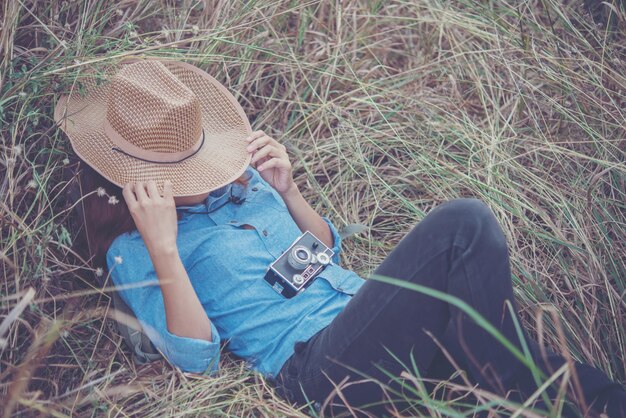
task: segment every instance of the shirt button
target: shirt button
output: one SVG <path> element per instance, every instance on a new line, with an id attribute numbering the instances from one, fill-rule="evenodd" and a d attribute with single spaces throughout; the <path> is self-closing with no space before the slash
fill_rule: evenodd
<path id="1" fill-rule="evenodd" d="M 253 191 L 257 191 L 258 189 L 256 186 L 251 189 Z"/>
<path id="2" fill-rule="evenodd" d="M 267 230 L 264 229 L 262 232 L 264 236 L 267 236 L 268 234 Z"/>

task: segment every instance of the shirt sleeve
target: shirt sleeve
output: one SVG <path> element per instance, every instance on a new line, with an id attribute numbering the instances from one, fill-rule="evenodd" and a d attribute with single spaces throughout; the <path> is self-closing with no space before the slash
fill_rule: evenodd
<path id="1" fill-rule="evenodd" d="M 325 216 L 320 216 L 328 225 L 330 229 L 331 233 L 333 237 L 333 247 L 331 248 L 334 253 L 332 260 L 335 265 L 340 265 L 340 258 L 339 256 L 341 252 L 342 248 L 342 239 L 338 232 L 337 228 L 329 218 Z"/>
<path id="2" fill-rule="evenodd" d="M 122 245 L 112 246 L 107 253 L 107 263 L 111 279 L 119 291 L 121 297 L 131 309 L 142 326 L 143 330 L 152 342 L 173 365 L 184 371 L 211 375 L 219 370 L 220 350 L 220 335 L 212 320 L 211 325 L 212 341 L 178 336 L 168 331 L 162 292 L 147 250 L 145 254 L 137 254 L 137 249 L 133 246 L 132 251 Z"/>

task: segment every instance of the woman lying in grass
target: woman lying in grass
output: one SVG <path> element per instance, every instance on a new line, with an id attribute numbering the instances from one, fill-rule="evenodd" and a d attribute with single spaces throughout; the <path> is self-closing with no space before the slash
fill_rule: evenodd
<path id="1" fill-rule="evenodd" d="M 154 343 L 172 364 L 184 371 L 211 374 L 218 371 L 221 344 L 275 384 L 279 394 L 300 405 L 311 401 L 318 411 L 364 413 L 379 416 L 417 403 L 412 383 L 398 378 L 404 369 L 425 379 L 448 379 L 457 367 L 465 371 L 471 385 L 521 404 L 566 363 L 563 357 L 547 350 L 547 355 L 518 327 L 506 240 L 492 211 L 478 199 L 456 199 L 437 206 L 403 238 L 367 281 L 340 265 L 341 237 L 333 223 L 308 206 L 292 177 L 292 169 L 285 147 L 260 130 L 252 133 L 240 107 L 224 88 L 202 71 L 187 64 L 147 60 L 122 65 L 108 86 L 96 88 L 85 98 L 63 99 L 55 113 L 57 120 L 71 120 L 63 127 L 80 157 L 92 167 L 90 183 L 102 187 L 97 194 L 109 193 L 109 201 L 91 195 L 86 221 L 96 262 L 106 262 L 110 276 Z M 264 280 L 268 267 L 307 230 L 332 251 L 329 264 L 318 259 L 322 269 L 291 297 L 286 297 L 280 287 Z M 564 414 L 606 412 L 611 416 L 626 416 L 626 391 L 602 372 L 584 363 L 576 363 Z M 558 380 L 537 397 L 543 410 L 558 396 Z M 402 279 L 407 285 L 392 284 L 387 278 Z M 477 312 L 488 325 L 474 321 Z"/>

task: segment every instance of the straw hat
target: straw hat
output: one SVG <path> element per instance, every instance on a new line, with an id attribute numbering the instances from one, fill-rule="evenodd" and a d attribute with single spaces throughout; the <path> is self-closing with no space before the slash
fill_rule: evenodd
<path id="1" fill-rule="evenodd" d="M 104 72 L 106 82 L 97 86 L 95 75 L 87 77 L 84 82 L 88 94 L 81 98 L 77 92 L 61 97 L 55 108 L 54 117 L 58 125 L 67 135 L 76 154 L 103 176 L 122 188 L 128 181 L 146 181 L 154 178 L 161 193 L 165 179 L 172 180 L 173 196 L 190 196 L 203 194 L 217 189 L 233 181 L 244 173 L 252 156 L 247 152 L 245 138 L 252 132 L 249 121 L 240 105 L 224 86 L 204 71 L 188 63 L 155 59 L 132 59 L 114 65 Z"/>

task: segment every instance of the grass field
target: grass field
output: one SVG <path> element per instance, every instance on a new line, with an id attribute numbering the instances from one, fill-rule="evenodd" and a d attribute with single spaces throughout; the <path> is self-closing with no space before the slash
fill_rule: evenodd
<path id="1" fill-rule="evenodd" d="M 533 0 L 523 1 L 484 0 L 330 1 L 123 0 L 50 1 L 10 0 L 0 5 L 0 214 L 0 397 L 5 416 L 32 415 L 249 416 L 309 416 L 309 408 L 298 409 L 280 400 L 263 377 L 243 369 L 243 363 L 225 354 L 219 377 L 207 379 L 183 374 L 163 362 L 137 367 L 109 320 L 110 302 L 93 280 L 95 268 L 73 252 L 62 170 L 72 152 L 68 139 L 54 126 L 51 109 L 60 95 L 70 91 L 84 69 L 135 54 L 181 59 L 204 68 L 234 93 L 256 129 L 262 129 L 287 146 L 297 183 L 312 206 L 340 226 L 349 223 L 365 223 L 370 229 L 344 242 L 343 265 L 366 278 L 408 230 L 436 205 L 453 197 L 479 197 L 493 209 L 509 241 L 515 292 L 526 329 L 554 349 L 600 368 L 617 381 L 626 383 L 626 14 L 620 1 L 585 8 L 582 1 Z M 473 409 L 456 401 L 430 401 L 424 393 L 422 415 L 447 416 L 456 409 L 471 417 Z M 520 409 L 517 416 L 533 415 Z"/>

